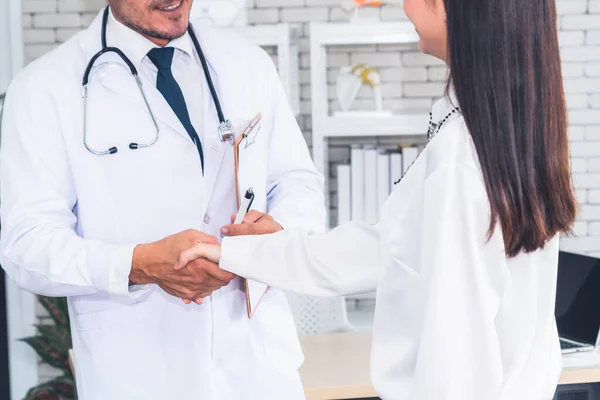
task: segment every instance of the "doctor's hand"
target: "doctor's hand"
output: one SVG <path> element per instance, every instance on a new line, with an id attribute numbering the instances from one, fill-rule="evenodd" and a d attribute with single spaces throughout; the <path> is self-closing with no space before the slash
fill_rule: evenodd
<path id="1" fill-rule="evenodd" d="M 185 301 L 188 305 L 192 299 L 200 304 L 202 299 L 209 296 L 215 291 L 229 284 L 236 276 L 220 269 L 218 265 L 205 259 L 196 259 L 187 264 L 186 268 L 178 270 L 173 268 L 182 252 L 189 249 L 202 242 L 214 244 L 218 244 L 218 240 L 214 237 L 195 230 L 189 230 L 168 237 L 153 243 L 140 245 L 135 248 L 130 280 L 133 284 L 156 284 L 166 292 Z"/>
<path id="2" fill-rule="evenodd" d="M 278 223 L 269 215 L 251 209 L 246 215 L 242 223 L 237 225 L 227 225 L 221 228 L 221 234 L 224 236 L 235 236 L 258 235 L 272 234 L 283 230 L 283 227 Z M 236 216 L 234 214 L 231 219 L 232 223 L 234 221 Z"/>
<path id="3" fill-rule="evenodd" d="M 181 270 L 187 267 L 195 261 L 203 258 L 219 265 L 221 253 L 221 245 L 219 244 L 198 243 L 193 247 L 184 251 L 180 254 L 179 258 L 174 267 L 175 270 Z M 194 300 L 198 304 L 202 303 L 202 298 Z M 190 304 L 192 300 L 183 299 L 186 304 Z"/>

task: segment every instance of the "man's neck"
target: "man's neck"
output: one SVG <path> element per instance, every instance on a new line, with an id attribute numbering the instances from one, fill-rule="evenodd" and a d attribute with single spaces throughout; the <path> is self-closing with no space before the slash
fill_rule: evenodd
<path id="1" fill-rule="evenodd" d="M 113 16 L 118 22 L 127 27 L 148 40 L 160 47 L 164 47 L 168 45 L 170 41 L 167 39 L 157 38 L 140 31 L 137 27 L 133 26 L 123 19 L 113 11 L 111 6 L 111 12 Z"/>

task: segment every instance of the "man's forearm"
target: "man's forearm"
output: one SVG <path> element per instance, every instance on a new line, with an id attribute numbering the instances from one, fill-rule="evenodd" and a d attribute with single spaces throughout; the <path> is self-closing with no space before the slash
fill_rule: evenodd
<path id="1" fill-rule="evenodd" d="M 149 274 L 148 267 L 156 258 L 156 254 L 153 255 L 153 244 L 141 244 L 135 247 L 133 255 L 132 266 L 129 278 L 131 284 L 150 284 L 154 283 Z"/>

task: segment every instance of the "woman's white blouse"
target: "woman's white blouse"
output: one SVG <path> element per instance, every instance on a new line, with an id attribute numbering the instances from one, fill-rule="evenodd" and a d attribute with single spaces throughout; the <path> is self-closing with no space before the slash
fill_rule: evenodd
<path id="1" fill-rule="evenodd" d="M 543 250 L 506 259 L 500 227 L 488 241 L 490 208 L 477 155 L 463 117 L 456 115 L 447 122 L 394 190 L 381 212 L 379 225 L 374 226 L 358 223 L 346 224 L 324 235 L 309 236 L 303 230 L 291 229 L 269 236 L 227 238 L 223 241 L 221 267 L 236 274 L 286 290 L 313 295 L 340 295 L 377 290 L 377 302 L 373 332 L 371 368 L 372 381 L 379 396 L 385 400 L 551 400 L 561 372 L 561 356 L 554 314 L 558 257 L 558 238 L 552 239 Z M 452 109 L 451 100 L 442 99 L 433 108 L 434 121 L 442 120 Z"/>

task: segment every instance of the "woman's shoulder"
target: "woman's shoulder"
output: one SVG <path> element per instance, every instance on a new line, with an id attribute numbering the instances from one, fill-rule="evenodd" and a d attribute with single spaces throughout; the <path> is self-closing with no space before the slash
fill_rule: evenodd
<path id="1" fill-rule="evenodd" d="M 450 168 L 455 167 L 459 169 L 469 169 L 481 175 L 481 168 L 473 141 L 466 123 L 461 114 L 449 120 L 440 130 L 431 141 L 426 148 L 428 155 L 428 166 L 429 174 L 440 168 Z"/>

